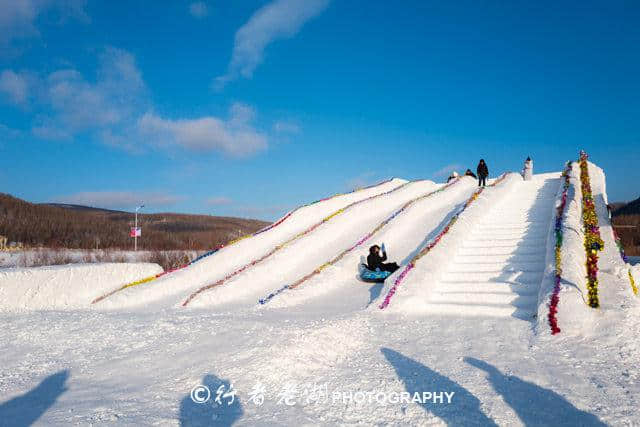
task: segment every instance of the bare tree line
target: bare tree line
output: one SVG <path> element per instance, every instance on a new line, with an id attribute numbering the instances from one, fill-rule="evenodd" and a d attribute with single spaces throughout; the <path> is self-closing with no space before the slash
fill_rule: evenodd
<path id="1" fill-rule="evenodd" d="M 125 212 L 111 211 L 95 209 L 74 209 L 48 205 L 33 204 L 6 194 L 0 193 L 0 235 L 7 237 L 9 242 L 20 242 L 26 247 L 70 248 L 85 249 L 131 249 L 133 240 L 129 237 L 130 226 L 133 226 L 133 215 Z M 253 232 L 265 226 L 267 222 L 237 218 L 165 213 L 158 214 L 139 214 L 138 221 L 143 230 L 142 237 L 138 239 L 138 248 L 145 250 L 205 250 L 215 247 L 241 235 Z"/>

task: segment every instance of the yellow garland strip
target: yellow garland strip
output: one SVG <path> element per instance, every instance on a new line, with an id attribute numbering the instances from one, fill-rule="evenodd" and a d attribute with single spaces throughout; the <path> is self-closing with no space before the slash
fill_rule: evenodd
<path id="1" fill-rule="evenodd" d="M 631 269 L 629 267 L 628 272 L 628 274 L 629 278 L 633 293 L 636 295 L 638 295 L 638 289 L 635 283 Z"/>

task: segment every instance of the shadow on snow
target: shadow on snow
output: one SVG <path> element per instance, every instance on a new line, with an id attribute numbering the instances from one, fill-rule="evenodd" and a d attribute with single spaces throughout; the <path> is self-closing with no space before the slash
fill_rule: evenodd
<path id="1" fill-rule="evenodd" d="M 1 404 L 0 405 L 0 426 L 29 426 L 36 422 L 57 400 L 67 390 L 66 383 L 69 376 L 69 370 L 63 370 L 47 377 L 34 388 L 26 393 Z"/>
<path id="2" fill-rule="evenodd" d="M 495 422 L 485 415 L 480 408 L 481 401 L 462 386 L 445 376 L 438 373 L 416 361 L 388 348 L 382 348 L 381 351 L 390 364 L 394 367 L 397 375 L 404 384 L 406 391 L 412 394 L 430 391 L 435 392 L 455 392 L 451 404 L 443 403 L 420 403 L 424 410 L 438 417 L 450 425 L 485 425 L 496 426 Z"/>
<path id="3" fill-rule="evenodd" d="M 488 374 L 488 378 L 494 389 L 515 412 L 522 423 L 528 426 L 607 426 L 596 416 L 579 409 L 558 393 L 511 375 L 505 375 L 495 367 L 483 361 L 467 356 L 464 361 L 470 365 L 482 370 Z M 494 421 L 482 412 L 480 400 L 459 384 L 416 361 L 388 348 L 382 348 L 381 351 L 404 384 L 406 391 L 412 394 L 429 391 L 436 392 L 455 392 L 451 404 L 420 403 L 424 410 L 438 417 L 450 425 L 497 425 Z"/>
<path id="4" fill-rule="evenodd" d="M 494 389 L 517 414 L 524 425 L 531 426 L 545 426 L 549 425 L 560 426 L 607 426 L 595 416 L 577 408 L 558 393 L 511 375 L 505 375 L 495 367 L 483 361 L 470 357 L 465 357 L 465 362 L 486 372 Z"/>
<path id="5" fill-rule="evenodd" d="M 237 395 L 233 397 L 233 402 L 230 396 L 221 398 L 219 404 L 215 401 L 219 388 L 223 393 L 229 391 L 231 386 L 229 381 L 221 379 L 214 375 L 210 374 L 203 377 L 201 384 L 207 387 L 210 391 L 210 396 L 209 400 L 203 403 L 197 403 L 193 401 L 190 393 L 181 400 L 179 417 L 180 425 L 185 427 L 208 426 L 232 426 L 243 414 L 243 409 Z"/>

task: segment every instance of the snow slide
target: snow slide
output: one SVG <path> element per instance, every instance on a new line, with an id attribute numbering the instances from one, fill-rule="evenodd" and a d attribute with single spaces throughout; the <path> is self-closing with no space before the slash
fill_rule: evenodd
<path id="1" fill-rule="evenodd" d="M 190 298 L 189 307 L 199 307 L 228 304 L 232 302 L 244 305 L 255 305 L 262 296 L 286 283 L 293 282 L 349 247 L 366 233 L 375 227 L 395 211 L 408 202 L 438 189 L 439 185 L 429 181 L 417 181 L 400 190 L 354 207 L 347 213 L 338 217 L 280 251 L 273 256 L 238 275 L 220 286 L 215 286 Z"/>
<path id="2" fill-rule="evenodd" d="M 216 254 L 186 268 L 159 279 L 152 283 L 126 289 L 100 302 L 99 307 L 114 308 L 131 307 L 151 304 L 157 302 L 157 307 L 165 307 L 182 303 L 187 296 L 201 288 L 221 280 L 234 277 L 244 271 L 255 268 L 263 262 L 277 256 L 287 248 L 348 216 L 352 216 L 354 212 L 363 212 L 364 217 L 377 214 L 370 208 L 379 205 L 398 203 L 437 185 L 430 181 L 409 182 L 395 179 L 389 183 L 358 193 L 353 193 L 339 203 L 333 199 L 300 209 L 284 223 L 268 231 L 244 240 L 221 250 Z"/>
<path id="3" fill-rule="evenodd" d="M 395 312 L 414 312 L 443 315 L 480 316 L 500 317 L 509 316 L 531 319 L 537 307 L 537 295 L 545 269 L 547 239 L 556 193 L 560 182 L 558 173 L 536 175 L 532 181 L 523 181 L 518 174 L 509 174 L 503 182 L 482 192 L 474 204 L 461 214 L 457 222 L 430 253 L 418 262 L 399 287 L 397 294 L 387 310 Z M 394 275 L 386 281 L 390 286 L 395 279 Z"/>
<path id="4" fill-rule="evenodd" d="M 123 284 L 100 296 L 94 303 L 98 303 L 98 307 L 113 307 L 119 305 L 118 301 L 132 302 L 130 297 L 119 297 L 120 293 L 132 294 L 134 288 L 144 294 L 149 286 L 159 286 L 176 281 L 181 283 L 197 281 L 202 278 L 206 278 L 212 272 L 231 272 L 250 261 L 254 257 L 261 253 L 265 253 L 284 242 L 294 239 L 306 230 L 332 218 L 340 213 L 349 206 L 391 191 L 395 191 L 401 187 L 407 185 L 408 181 L 394 178 L 379 184 L 344 194 L 340 194 L 302 206 L 290 212 L 274 223 L 251 236 L 237 239 L 222 247 L 209 255 L 198 260 L 184 267 L 177 269 L 159 277 L 138 278 L 136 282 Z M 161 296 L 155 289 L 151 294 Z M 179 292 L 181 288 L 174 286 L 175 292 Z"/>
<path id="5" fill-rule="evenodd" d="M 88 306 L 87 302 L 117 285 L 124 280 L 133 280 L 137 277 L 161 273 L 162 269 L 159 265 L 151 263 L 98 263 L 94 264 L 74 264 L 58 266 L 0 269 L 0 310 L 12 311 L 16 310 L 41 309 L 62 310 Z"/>
<path id="6" fill-rule="evenodd" d="M 290 307 L 320 298 L 319 307 L 329 304 L 340 311 L 346 311 L 347 307 L 354 310 L 363 308 L 374 299 L 376 294 L 381 290 L 383 284 L 367 284 L 360 281 L 356 274 L 356 267 L 367 254 L 371 244 L 384 242 L 389 254 L 389 262 L 394 261 L 404 264 L 429 241 L 470 196 L 478 188 L 475 179 L 468 177 L 463 177 L 448 189 L 417 200 L 399 212 L 394 212 L 395 216 L 380 229 L 369 237 L 365 244 L 355 247 L 340 259 L 323 269 L 300 286 L 274 297 L 269 307 Z M 341 297 L 337 299 L 337 292 Z"/>

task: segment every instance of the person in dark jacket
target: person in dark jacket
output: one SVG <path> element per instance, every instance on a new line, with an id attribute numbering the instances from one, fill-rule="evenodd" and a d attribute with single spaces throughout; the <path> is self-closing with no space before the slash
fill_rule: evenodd
<path id="1" fill-rule="evenodd" d="M 374 245 L 370 247 L 369 252 L 367 259 L 368 268 L 373 271 L 380 268 L 380 271 L 387 271 L 392 273 L 399 269 L 398 264 L 394 262 L 392 263 L 384 263 L 387 259 L 386 251 L 382 250 L 382 256 L 380 256 L 381 249 L 378 245 Z"/>
<path id="2" fill-rule="evenodd" d="M 469 169 L 467 169 L 465 173 L 465 176 L 469 176 L 475 178 L 473 179 L 477 179 L 477 176 Z"/>
<path id="3" fill-rule="evenodd" d="M 484 159 L 481 159 L 477 167 L 477 171 L 479 186 L 486 186 L 486 180 L 489 174 L 488 167 L 485 162 Z"/>

